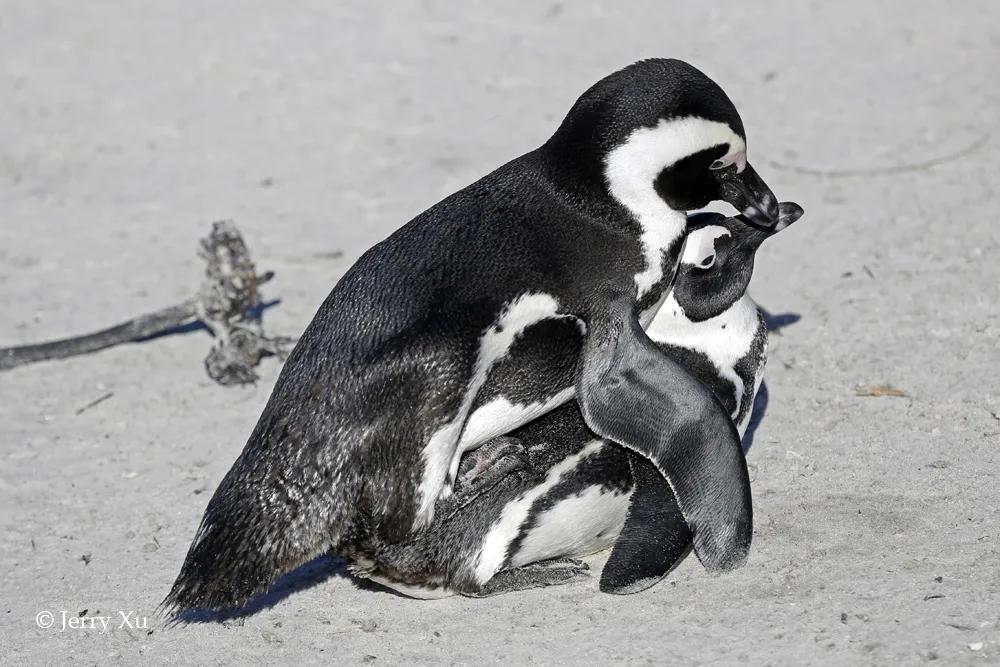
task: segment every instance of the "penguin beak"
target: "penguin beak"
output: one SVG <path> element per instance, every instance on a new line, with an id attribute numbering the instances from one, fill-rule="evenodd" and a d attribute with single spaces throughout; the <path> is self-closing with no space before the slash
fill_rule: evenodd
<path id="1" fill-rule="evenodd" d="M 767 185 L 760 177 L 751 165 L 747 164 L 743 170 L 729 169 L 716 170 L 720 198 L 735 207 L 748 220 L 754 224 L 765 229 L 773 229 L 779 221 L 779 209 L 777 199 Z"/>
<path id="2" fill-rule="evenodd" d="M 742 232 L 736 231 L 734 235 L 742 236 L 746 235 L 750 240 L 754 248 L 758 247 L 763 241 L 786 228 L 799 219 L 804 213 L 802 207 L 793 202 L 781 202 L 778 207 L 777 222 L 770 227 L 763 227 L 756 222 L 751 220 L 746 215 L 737 215 L 734 219 L 746 226 L 741 226 Z M 693 216 L 689 216 L 689 224 L 690 226 Z"/>
<path id="3" fill-rule="evenodd" d="M 779 206 L 778 220 L 773 229 L 773 233 L 777 233 L 792 224 L 804 214 L 802 207 L 793 202 L 781 202 Z"/>

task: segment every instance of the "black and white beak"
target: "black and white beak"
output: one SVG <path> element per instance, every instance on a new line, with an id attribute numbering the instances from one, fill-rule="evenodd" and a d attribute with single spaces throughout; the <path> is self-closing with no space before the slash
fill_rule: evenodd
<path id="1" fill-rule="evenodd" d="M 775 222 L 767 227 L 761 225 L 744 214 L 733 218 L 743 223 L 743 229 L 747 231 L 747 238 L 751 239 L 755 246 L 794 223 L 805 213 L 802 207 L 793 202 L 783 202 L 779 204 Z"/>
<path id="2" fill-rule="evenodd" d="M 742 163 L 712 170 L 717 181 L 720 198 L 733 206 L 748 220 L 755 225 L 768 230 L 773 229 L 779 223 L 779 212 L 778 199 L 749 163 Z"/>
<path id="3" fill-rule="evenodd" d="M 781 231 L 799 219 L 804 213 L 802 207 L 793 202 L 782 202 L 779 206 L 777 221 L 773 229 L 774 233 Z"/>

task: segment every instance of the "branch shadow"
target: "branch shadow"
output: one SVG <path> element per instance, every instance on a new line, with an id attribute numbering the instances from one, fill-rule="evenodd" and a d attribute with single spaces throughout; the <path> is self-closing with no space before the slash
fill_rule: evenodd
<path id="1" fill-rule="evenodd" d="M 263 301 L 247 309 L 247 316 L 254 321 L 261 321 L 264 311 L 281 303 L 281 299 L 277 298 L 269 301 Z"/>
<path id="2" fill-rule="evenodd" d="M 149 336 L 136 339 L 132 342 L 142 343 L 173 335 L 183 335 L 198 331 L 204 331 L 214 336 L 213 332 L 200 320 L 195 320 L 190 322 L 158 332 Z M 247 318 L 255 322 L 259 322 L 262 318 L 263 313 L 267 310 L 281 303 L 281 298 L 268 301 L 264 301 L 252 307 L 247 310 Z"/>

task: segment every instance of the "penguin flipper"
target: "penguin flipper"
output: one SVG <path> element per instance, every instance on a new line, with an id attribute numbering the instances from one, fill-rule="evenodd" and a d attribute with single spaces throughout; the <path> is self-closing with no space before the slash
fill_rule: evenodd
<path id="1" fill-rule="evenodd" d="M 628 594 L 639 592 L 656 584 L 680 562 L 692 546 L 692 536 L 668 483 L 651 462 L 642 455 L 630 452 L 629 459 L 635 489 L 632 494 L 625 528 L 615 543 L 600 580 L 600 590 L 605 593 Z"/>
<path id="2" fill-rule="evenodd" d="M 606 311 L 590 321 L 576 391 L 585 420 L 592 431 L 648 458 L 669 484 L 686 523 L 692 532 L 695 552 L 706 569 L 713 572 L 727 571 L 741 565 L 748 555 L 752 534 L 752 506 L 748 473 L 737 430 L 727 412 L 710 390 L 679 364 L 667 356 L 649 339 L 634 315 L 634 300 L 618 295 L 608 300 Z M 663 529 L 650 523 L 634 502 L 620 539 L 651 539 L 633 534 Z"/>

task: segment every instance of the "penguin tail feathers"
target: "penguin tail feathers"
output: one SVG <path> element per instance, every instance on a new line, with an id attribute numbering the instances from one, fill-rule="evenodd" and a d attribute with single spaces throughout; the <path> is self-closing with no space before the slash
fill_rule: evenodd
<path id="1" fill-rule="evenodd" d="M 263 592 L 280 577 L 337 545 L 343 529 L 352 518 L 333 513 L 329 495 L 310 485 L 289 484 L 289 480 L 273 475 L 260 475 L 240 458 L 220 485 L 210 502 L 176 580 L 159 608 L 162 613 L 173 617 L 192 610 L 229 610 L 241 608 L 256 594 Z"/>
<path id="2" fill-rule="evenodd" d="M 234 552 L 223 547 L 221 551 L 214 551 L 225 542 L 216 537 L 210 526 L 208 532 L 201 530 L 192 546 L 177 578 L 158 609 L 170 617 L 197 609 L 216 611 L 241 608 L 256 594 L 264 592 L 278 578 L 319 554 L 322 550 L 280 560 L 263 557 L 248 557 L 244 560 L 228 560 L 215 554 L 228 553 L 230 559 Z"/>

